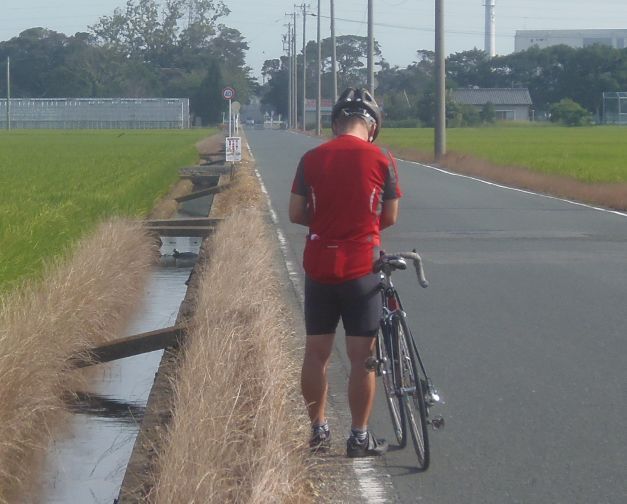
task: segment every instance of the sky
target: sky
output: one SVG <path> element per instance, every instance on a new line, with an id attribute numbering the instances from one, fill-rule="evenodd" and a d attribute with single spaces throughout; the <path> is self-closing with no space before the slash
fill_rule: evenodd
<path id="1" fill-rule="evenodd" d="M 496 0 L 497 54 L 513 53 L 515 30 L 572 29 L 627 29 L 627 0 Z M 434 0 L 374 0 L 374 34 L 382 49 L 383 57 L 393 66 L 405 67 L 416 60 L 416 51 L 420 49 L 434 50 Z M 103 15 L 110 15 L 116 7 L 124 7 L 126 0 L 0 0 L 0 41 L 8 40 L 28 28 L 40 26 L 71 35 L 79 31 L 85 31 Z M 277 58 L 284 54 L 282 37 L 287 31 L 286 24 L 291 20 L 286 14 L 294 11 L 294 0 L 224 0 L 232 13 L 221 22 L 240 31 L 250 46 L 246 61 L 253 69 L 253 74 L 259 77 L 262 64 L 267 59 Z M 445 49 L 448 54 L 476 48 L 484 49 L 485 0 L 443 0 L 445 15 Z M 367 35 L 367 0 L 335 0 L 336 35 Z M 330 37 L 329 0 L 321 0 L 321 37 Z M 316 39 L 316 18 L 307 16 L 307 39 Z M 297 19 L 298 48 L 302 47 L 302 16 Z M 318 0 L 308 0 L 311 12 L 317 12 Z"/>

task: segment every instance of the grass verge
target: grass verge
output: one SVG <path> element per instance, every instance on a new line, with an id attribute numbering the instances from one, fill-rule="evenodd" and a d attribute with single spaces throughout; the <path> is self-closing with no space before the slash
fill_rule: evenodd
<path id="1" fill-rule="evenodd" d="M 627 165 L 624 161 L 627 157 L 627 128 L 603 126 L 579 128 L 555 127 L 547 126 L 541 127 L 528 126 L 524 127 L 496 127 L 447 129 L 448 152 L 459 155 L 469 155 L 492 164 L 507 167 L 513 166 L 527 168 L 542 174 L 570 177 L 585 183 L 627 183 Z M 379 142 L 390 146 L 394 152 L 411 149 L 422 153 L 426 161 L 433 160 L 433 129 L 426 128 L 404 129 L 387 129 L 383 127 Z"/>
<path id="2" fill-rule="evenodd" d="M 142 287 L 155 253 L 150 240 L 138 225 L 117 220 L 99 225 L 95 232 L 78 243 L 69 259 L 63 263 L 59 261 L 46 267 L 43 282 L 30 280 L 14 291 L 0 296 L 0 503 L 25 502 L 25 497 L 37 475 L 36 462 L 47 446 L 49 435 L 63 411 L 62 395 L 70 391 L 78 378 L 75 373 L 68 373 L 68 358 L 116 336 L 142 293 Z"/>
<path id="3" fill-rule="evenodd" d="M 174 412 L 158 460 L 150 503 L 188 502 L 225 503 L 309 502 L 310 498 L 306 483 L 307 465 L 303 441 L 307 435 L 300 429 L 309 424 L 297 388 L 298 380 L 290 340 L 293 336 L 281 297 L 282 293 L 274 269 L 272 231 L 260 210 L 261 194 L 253 174 L 249 169 L 241 171 L 229 200 L 232 204 L 230 213 L 213 236 L 207 248 L 210 258 L 200 277 L 195 313 L 174 383 Z"/>

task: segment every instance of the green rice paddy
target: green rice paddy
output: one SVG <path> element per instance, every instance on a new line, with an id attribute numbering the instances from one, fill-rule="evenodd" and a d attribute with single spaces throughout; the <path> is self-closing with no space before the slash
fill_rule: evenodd
<path id="1" fill-rule="evenodd" d="M 471 155 L 497 165 L 526 167 L 543 173 L 565 175 L 586 182 L 627 182 L 627 127 L 592 127 L 574 128 L 531 125 L 533 126 L 506 127 L 459 128 L 447 130 L 447 148 L 449 152 Z M 406 129 L 387 129 L 383 127 L 378 143 L 390 146 L 393 153 L 395 148 L 409 148 L 428 153 L 433 153 L 433 129 L 426 128 Z"/>
<path id="2" fill-rule="evenodd" d="M 195 162 L 199 158 L 194 143 L 214 132 L 206 130 L 128 131 L 53 131 L 49 130 L 25 131 L 18 130 L 13 132 L 0 131 L 0 290 L 6 289 L 9 284 L 21 278 L 37 276 L 41 272 L 44 261 L 62 254 L 81 236 L 107 217 L 116 216 L 142 217 L 146 215 L 156 202 L 178 178 L 178 168 Z"/>

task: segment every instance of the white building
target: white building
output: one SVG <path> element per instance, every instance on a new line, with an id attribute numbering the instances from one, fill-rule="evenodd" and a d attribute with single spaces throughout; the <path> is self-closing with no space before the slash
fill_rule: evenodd
<path id="1" fill-rule="evenodd" d="M 627 47 L 627 29 L 600 29 L 598 30 L 588 29 L 582 30 L 517 30 L 515 38 L 515 52 L 523 51 L 537 45 L 540 49 L 562 44 L 576 48 L 580 48 L 598 44 L 610 46 L 614 48 L 621 49 Z"/>

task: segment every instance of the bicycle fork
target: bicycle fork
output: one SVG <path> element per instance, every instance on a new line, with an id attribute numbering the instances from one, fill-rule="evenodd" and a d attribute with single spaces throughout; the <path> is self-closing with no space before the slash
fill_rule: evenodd
<path id="1" fill-rule="evenodd" d="M 426 419 L 428 424 L 436 431 L 443 429 L 445 426 L 445 421 L 444 417 L 440 415 L 430 416 L 429 411 L 432 406 L 436 405 L 444 404 L 437 390 L 433 384 L 431 379 L 427 376 L 421 361 L 420 360 L 420 365 L 425 378 L 423 379 L 416 377 L 420 384 L 426 409 Z M 402 387 L 398 390 L 397 395 L 409 395 L 413 396 L 417 393 L 416 386 L 412 387 Z M 409 361 L 409 356 L 404 357 Z M 407 365 L 411 365 L 410 361 Z"/>
<path id="2" fill-rule="evenodd" d="M 421 382 L 423 393 L 424 401 L 427 408 L 427 413 L 431 407 L 437 404 L 444 404 L 437 390 L 429 377 L 424 383 Z M 376 372 L 377 376 L 381 376 L 383 373 L 387 373 L 384 360 L 374 355 L 367 358 L 364 364 L 365 368 L 372 372 Z M 442 430 L 445 426 L 445 420 L 443 416 L 437 415 L 431 417 L 427 415 L 427 422 L 435 431 Z M 400 387 L 395 394 L 399 397 L 406 395 L 412 396 L 416 394 L 416 387 Z"/>

